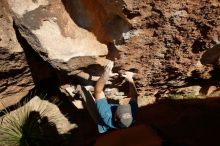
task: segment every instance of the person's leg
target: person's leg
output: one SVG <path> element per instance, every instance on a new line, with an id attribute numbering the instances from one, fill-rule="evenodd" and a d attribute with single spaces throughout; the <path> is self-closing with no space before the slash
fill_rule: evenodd
<path id="1" fill-rule="evenodd" d="M 80 95 L 83 99 L 84 102 L 83 102 L 87 109 L 94 122 L 97 124 L 99 120 L 98 114 L 96 106 L 95 100 L 90 91 L 85 88 L 85 87 L 79 85 L 78 84 L 77 89 Z"/>

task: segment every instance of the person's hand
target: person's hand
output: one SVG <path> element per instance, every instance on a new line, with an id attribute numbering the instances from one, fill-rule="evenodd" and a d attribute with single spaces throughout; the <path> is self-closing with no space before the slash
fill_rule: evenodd
<path id="1" fill-rule="evenodd" d="M 135 73 L 128 71 L 123 74 L 121 75 L 129 82 L 133 82 L 133 77 L 135 74 Z"/>
<path id="2" fill-rule="evenodd" d="M 114 66 L 114 62 L 113 61 L 109 61 L 105 68 L 104 75 L 106 77 L 111 77 L 119 75 L 117 74 L 119 73 L 114 73 L 113 74 L 112 69 Z"/>

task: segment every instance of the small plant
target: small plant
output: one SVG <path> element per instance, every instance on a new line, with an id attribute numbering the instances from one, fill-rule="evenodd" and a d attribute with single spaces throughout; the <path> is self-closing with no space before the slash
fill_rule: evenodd
<path id="1" fill-rule="evenodd" d="M 6 111 L 5 116 L 1 117 L 0 130 L 0 146 L 38 146 L 57 145 L 62 141 L 62 137 L 59 134 L 56 125 L 57 123 L 61 122 L 60 116 L 57 113 L 57 111 L 53 111 L 53 109 L 48 106 L 49 102 L 41 100 L 37 101 L 39 102 L 28 103 L 14 111 L 8 112 L 10 111 Z"/>
<path id="2" fill-rule="evenodd" d="M 177 93 L 171 93 L 173 94 L 169 94 L 168 97 L 168 98 L 176 100 L 183 99 L 191 99 L 196 98 L 196 95 L 191 94 Z"/>

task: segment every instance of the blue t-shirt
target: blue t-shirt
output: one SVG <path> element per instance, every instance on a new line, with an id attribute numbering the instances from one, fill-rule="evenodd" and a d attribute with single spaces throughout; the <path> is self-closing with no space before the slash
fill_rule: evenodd
<path id="1" fill-rule="evenodd" d="M 111 128 L 118 128 L 117 125 L 114 120 L 114 115 L 116 110 L 119 105 L 120 104 L 108 104 L 107 99 L 105 98 L 100 99 L 96 100 L 96 103 L 97 109 L 100 119 L 99 118 L 98 129 L 99 133 L 103 133 L 108 131 Z M 133 118 L 133 123 L 136 120 L 137 112 L 138 107 L 136 102 L 132 100 L 128 103 L 131 105 L 131 109 Z"/>

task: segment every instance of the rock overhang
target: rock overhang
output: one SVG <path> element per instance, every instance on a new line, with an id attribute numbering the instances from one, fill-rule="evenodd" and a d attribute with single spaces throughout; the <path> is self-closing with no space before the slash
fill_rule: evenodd
<path id="1" fill-rule="evenodd" d="M 76 70 L 78 68 L 70 68 L 71 65 L 64 66 L 64 64 L 69 64 L 71 63 L 67 63 L 72 59 L 82 57 L 85 59 L 87 58 L 93 58 L 92 64 L 96 61 L 99 56 L 105 56 L 108 54 L 108 50 L 107 45 L 97 40 L 96 36 L 88 30 L 80 27 L 74 22 L 70 16 L 66 11 L 64 6 L 60 0 L 52 1 L 45 0 L 35 1 L 21 1 L 9 0 L 9 5 L 14 15 L 15 22 L 18 27 L 21 34 L 27 41 L 31 46 L 44 60 L 48 61 L 51 65 L 56 67 L 57 65 L 62 64 L 62 66 L 58 67 L 68 71 Z M 73 65 L 75 66 L 86 67 L 88 65 L 87 63 L 83 66 L 83 62 L 79 62 L 81 65 Z M 52 65 L 54 61 L 56 64 Z M 22 8 L 20 7 L 22 3 Z"/>

